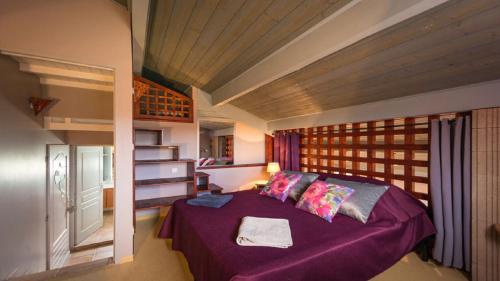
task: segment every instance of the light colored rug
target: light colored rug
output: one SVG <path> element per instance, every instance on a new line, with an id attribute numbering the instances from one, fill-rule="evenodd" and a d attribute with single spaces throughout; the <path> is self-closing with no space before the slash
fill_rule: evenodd
<path id="1" fill-rule="evenodd" d="M 155 237 L 160 223 L 159 219 L 155 218 L 137 222 L 137 230 L 135 238 L 136 254 L 134 258 L 134 262 L 118 265 L 111 265 L 76 276 L 68 277 L 60 277 L 52 280 L 95 281 L 103 280 L 116 281 L 140 280 L 143 281 L 188 281 L 193 280 L 184 257 L 181 253 L 172 251 L 166 241 Z M 373 279 L 377 281 L 414 281 L 429 280 L 452 281 L 466 281 L 467 279 L 460 271 L 441 267 L 433 263 L 425 263 L 419 260 L 415 254 L 411 253 L 391 268 Z"/>

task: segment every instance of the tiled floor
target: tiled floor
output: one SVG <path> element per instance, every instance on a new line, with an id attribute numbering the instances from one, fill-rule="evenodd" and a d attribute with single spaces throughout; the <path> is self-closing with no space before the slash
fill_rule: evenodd
<path id="1" fill-rule="evenodd" d="M 105 246 L 82 251 L 71 253 L 69 257 L 64 266 L 68 266 L 73 265 L 89 262 L 113 256 L 113 245 Z M 113 231 L 114 227 L 113 218 L 113 211 L 105 211 L 103 219 L 103 226 L 90 236 L 79 244 L 77 246 L 83 246 L 101 242 L 113 240 Z"/>
<path id="2" fill-rule="evenodd" d="M 70 254 L 70 256 L 66 262 L 64 266 L 76 265 L 77 264 L 94 261 L 101 259 L 108 258 L 113 256 L 113 245 L 108 245 L 110 246 L 106 246 L 87 250 L 75 252 Z"/>
<path id="3" fill-rule="evenodd" d="M 76 246 L 82 246 L 101 242 L 113 240 L 113 224 L 114 226 L 113 219 L 114 219 L 113 215 L 113 211 L 105 211 L 104 214 L 103 222 L 103 226 L 90 236 L 79 244 Z"/>

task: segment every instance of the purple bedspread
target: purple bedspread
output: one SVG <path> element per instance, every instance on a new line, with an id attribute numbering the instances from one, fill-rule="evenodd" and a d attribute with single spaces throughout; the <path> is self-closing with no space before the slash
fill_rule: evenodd
<path id="1" fill-rule="evenodd" d="M 435 230 L 421 203 L 400 189 L 391 187 L 376 205 L 366 225 L 338 213 L 331 223 L 294 207 L 294 202 L 290 198 L 284 203 L 272 198 L 261 196 L 254 190 L 233 193 L 235 198 L 221 209 L 188 206 L 184 200 L 176 201 L 167 216 L 160 231 L 160 238 L 173 238 L 173 249 L 183 252 L 189 264 L 190 270 L 197 281 L 231 281 L 332 280 L 367 280 L 389 268 L 414 248 L 419 241 L 428 236 L 434 234 Z M 245 216 L 250 216 L 288 219 L 290 226 L 294 245 L 287 249 L 263 247 L 245 247 L 237 245 L 235 242 L 241 218 Z"/>

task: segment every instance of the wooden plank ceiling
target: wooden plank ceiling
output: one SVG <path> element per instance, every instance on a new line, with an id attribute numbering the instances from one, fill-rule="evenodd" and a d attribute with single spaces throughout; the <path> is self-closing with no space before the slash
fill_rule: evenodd
<path id="1" fill-rule="evenodd" d="M 193 85 L 206 91 L 211 92 L 234 78 L 298 36 L 302 33 L 352 0 L 157 0 L 152 3 L 149 37 L 146 52 L 145 67 L 159 73 L 168 79 L 178 81 L 187 85 Z"/>
<path id="2" fill-rule="evenodd" d="M 367 38 L 353 45 L 328 56 L 295 72 L 261 87 L 231 102 L 232 104 L 250 112 L 266 120 L 272 120 L 318 112 L 331 109 L 420 93 L 500 78 L 500 0 L 465 0 L 449 2 Z"/>

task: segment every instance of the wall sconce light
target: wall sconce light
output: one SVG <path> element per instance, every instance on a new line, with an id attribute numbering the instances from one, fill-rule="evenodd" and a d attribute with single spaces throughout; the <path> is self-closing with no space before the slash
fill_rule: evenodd
<path id="1" fill-rule="evenodd" d="M 32 97 L 29 99 L 30 107 L 34 112 L 35 116 L 36 116 L 41 112 L 49 105 L 54 101 L 50 99 L 45 99 L 36 97 Z"/>

